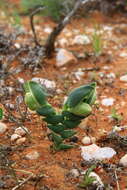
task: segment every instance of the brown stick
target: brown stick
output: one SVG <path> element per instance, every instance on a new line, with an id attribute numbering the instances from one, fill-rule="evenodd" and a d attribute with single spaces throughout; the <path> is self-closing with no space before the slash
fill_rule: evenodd
<path id="1" fill-rule="evenodd" d="M 35 14 L 36 14 L 45 8 L 46 7 L 41 6 L 39 7 L 33 11 L 30 15 L 30 23 L 33 34 L 34 38 L 34 41 L 37 46 L 40 46 L 39 42 L 38 42 L 35 30 L 34 23 L 34 18 Z"/>
<path id="2" fill-rule="evenodd" d="M 55 41 L 58 36 L 64 28 L 70 21 L 70 20 L 80 7 L 80 6 L 92 1 L 95 1 L 93 0 L 79 0 L 75 3 L 74 7 L 70 13 L 57 25 L 59 26 L 56 26 L 49 36 L 45 45 L 45 51 L 46 57 L 51 57 L 52 53 L 54 52 L 55 48 L 54 43 L 55 45 Z"/>

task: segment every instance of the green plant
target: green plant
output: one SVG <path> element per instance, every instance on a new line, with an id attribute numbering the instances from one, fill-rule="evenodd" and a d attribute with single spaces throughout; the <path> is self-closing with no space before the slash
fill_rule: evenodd
<path id="1" fill-rule="evenodd" d="M 83 180 L 79 185 L 79 187 L 84 188 L 85 188 L 93 184 L 94 181 L 96 180 L 95 177 L 90 176 L 90 174 L 93 170 L 94 169 L 97 167 L 94 165 L 92 166 L 88 169 L 84 175 Z"/>
<path id="2" fill-rule="evenodd" d="M 95 56 L 97 57 L 101 55 L 102 51 L 102 41 L 100 32 L 98 28 L 99 27 L 96 27 L 92 36 L 92 45 L 94 52 Z"/>
<path id="3" fill-rule="evenodd" d="M 0 108 L 0 120 L 4 119 L 3 118 L 3 110 L 4 109 Z"/>
<path id="4" fill-rule="evenodd" d="M 118 114 L 115 108 L 113 108 L 111 112 L 111 118 L 112 118 L 117 121 L 121 121 L 123 118 L 121 114 Z"/>
<path id="5" fill-rule="evenodd" d="M 91 114 L 92 110 L 91 106 L 94 104 L 96 97 L 96 83 L 92 83 L 88 85 L 85 85 L 75 89 L 71 92 L 60 113 L 57 113 L 53 107 L 48 103 L 47 98 L 47 94 L 45 90 L 41 85 L 36 83 L 37 82 L 29 81 L 24 84 L 25 96 L 25 101 L 30 110 L 36 111 L 36 113 L 44 117 L 43 120 L 47 123 L 47 127 L 52 131 L 51 135 L 54 143 L 53 148 L 56 150 L 68 149 L 74 147 L 73 145 L 65 144 L 64 141 L 68 138 L 72 137 L 72 136 L 77 133 L 72 129 L 76 127 L 81 121 L 81 120 L 85 118 L 89 115 Z"/>

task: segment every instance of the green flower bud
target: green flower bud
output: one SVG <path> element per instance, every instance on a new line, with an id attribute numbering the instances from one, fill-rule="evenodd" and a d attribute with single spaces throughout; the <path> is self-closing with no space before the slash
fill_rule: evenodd
<path id="1" fill-rule="evenodd" d="M 85 117 L 89 115 L 90 114 L 92 110 L 90 105 L 93 105 L 96 99 L 96 83 L 90 83 L 92 84 L 82 86 L 73 90 L 70 94 L 64 106 L 63 111 L 68 111 L 76 115 L 81 116 L 85 116 Z"/>
<path id="2" fill-rule="evenodd" d="M 25 102 L 29 108 L 29 109 L 33 110 L 33 111 L 38 109 L 47 104 L 46 96 L 47 96 L 45 89 L 39 84 L 33 81 L 29 81 L 25 83 L 24 86 L 23 85 L 26 94 L 25 95 Z"/>
<path id="3" fill-rule="evenodd" d="M 70 109 L 70 112 L 76 115 L 81 116 L 85 116 L 85 117 L 89 115 L 90 115 L 90 114 L 92 111 L 92 109 L 90 105 L 85 103 L 80 103 L 82 104 L 79 104 L 73 108 Z"/>

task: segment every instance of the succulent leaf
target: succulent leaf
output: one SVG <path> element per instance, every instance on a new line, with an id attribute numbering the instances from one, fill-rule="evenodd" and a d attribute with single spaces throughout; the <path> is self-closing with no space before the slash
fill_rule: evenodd
<path id="1" fill-rule="evenodd" d="M 62 122 L 63 120 L 63 116 L 61 115 L 54 115 L 52 116 L 52 115 L 47 117 L 43 120 L 46 121 L 48 123 L 53 124 L 54 124 L 54 125 Z"/>
<path id="2" fill-rule="evenodd" d="M 63 131 L 63 129 L 64 131 L 67 127 L 61 124 L 59 124 L 55 126 L 56 125 L 49 125 L 51 124 L 47 125 L 47 127 L 51 130 L 56 133 L 60 133 L 60 135 Z"/>
<path id="3" fill-rule="evenodd" d="M 87 99 L 92 96 L 94 91 L 95 91 L 95 88 L 96 84 L 94 83 L 90 83 L 92 84 L 82 86 L 73 90 L 68 97 L 68 98 L 64 106 L 64 108 L 65 110 L 69 108 L 75 107 L 77 105 L 81 102 L 87 102 Z"/>
<path id="4" fill-rule="evenodd" d="M 90 105 L 86 103 L 81 103 L 79 104 L 73 108 L 72 108 L 69 110 L 70 112 L 75 114 L 76 115 L 83 116 L 87 117 L 86 116 L 90 115 L 90 114 L 92 111 L 92 109 Z"/>
<path id="5" fill-rule="evenodd" d="M 54 146 L 54 149 L 57 151 L 62 150 L 66 150 L 72 148 L 74 148 L 74 145 L 70 145 L 62 143 L 60 144 L 58 145 L 60 146 Z"/>
<path id="6" fill-rule="evenodd" d="M 52 133 L 52 138 L 54 142 L 56 145 L 56 146 L 62 143 L 63 139 L 61 136 L 54 133 Z"/>
<path id="7" fill-rule="evenodd" d="M 76 134 L 76 132 L 72 130 L 65 130 L 61 132 L 60 133 L 61 137 L 64 139 L 69 138 Z"/>
<path id="8" fill-rule="evenodd" d="M 39 84 L 33 81 L 29 81 L 25 83 L 24 86 L 23 85 L 26 94 L 25 95 L 25 102 L 31 110 L 35 110 L 41 107 L 47 103 L 46 97 L 47 95 L 45 89 Z"/>
<path id="9" fill-rule="evenodd" d="M 80 124 L 81 121 L 80 120 L 74 121 L 69 120 L 65 120 L 64 122 L 63 120 L 63 124 L 67 126 L 67 128 L 72 129 L 76 127 Z"/>
<path id="10" fill-rule="evenodd" d="M 36 110 L 36 112 L 40 115 L 48 117 L 56 114 L 55 110 L 53 108 L 50 104 L 46 104 L 48 105 L 45 105 L 42 107 Z"/>

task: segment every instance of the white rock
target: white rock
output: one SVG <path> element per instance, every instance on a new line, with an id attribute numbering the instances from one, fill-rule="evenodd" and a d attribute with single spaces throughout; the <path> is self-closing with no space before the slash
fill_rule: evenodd
<path id="1" fill-rule="evenodd" d="M 82 142 L 84 145 L 88 145 L 96 142 L 96 138 L 94 137 L 85 136 L 82 140 Z"/>
<path id="2" fill-rule="evenodd" d="M 121 158 L 119 163 L 125 167 L 127 167 L 127 154 L 126 154 Z"/>
<path id="3" fill-rule="evenodd" d="M 7 87 L 7 89 L 9 93 L 9 95 L 13 95 L 14 93 L 14 88 L 12 87 Z"/>
<path id="4" fill-rule="evenodd" d="M 121 52 L 120 55 L 120 57 L 127 57 L 127 52 Z"/>
<path id="5" fill-rule="evenodd" d="M 50 34 L 52 32 L 52 28 L 48 27 L 46 27 L 45 29 L 44 27 L 44 32 Z"/>
<path id="6" fill-rule="evenodd" d="M 111 98 L 104 98 L 101 103 L 103 104 L 101 105 L 108 106 L 112 106 L 114 103 L 115 99 Z"/>
<path id="7" fill-rule="evenodd" d="M 7 129 L 7 125 L 1 122 L 0 123 L 0 134 L 3 134 Z"/>
<path id="8" fill-rule="evenodd" d="M 24 84 L 24 82 L 25 82 L 23 78 L 18 77 L 18 79 L 19 83 Z"/>
<path id="9" fill-rule="evenodd" d="M 74 73 L 75 77 L 77 80 L 81 80 L 81 79 L 84 74 L 84 73 L 79 67 L 78 71 L 77 71 Z"/>
<path id="10" fill-rule="evenodd" d="M 99 186 L 104 187 L 104 185 L 100 177 L 94 172 L 90 172 L 89 176 L 94 178 L 95 180 L 95 182 L 94 180 L 92 184 L 95 185 Z M 81 173 L 84 174 L 88 171 L 87 170 L 83 172 Z"/>
<path id="11" fill-rule="evenodd" d="M 26 141 L 26 137 L 21 137 L 23 138 L 19 138 L 16 142 L 17 145 L 21 145 L 22 144 Z"/>
<path id="12" fill-rule="evenodd" d="M 20 44 L 19 43 L 15 43 L 14 46 L 18 49 L 20 49 Z"/>
<path id="13" fill-rule="evenodd" d="M 56 57 L 56 66 L 59 67 L 64 66 L 69 63 L 77 62 L 77 60 L 72 53 L 64 49 L 60 49 L 57 54 Z"/>
<path id="14" fill-rule="evenodd" d="M 97 144 L 91 144 L 93 145 L 85 146 L 81 146 L 81 155 L 85 161 L 86 160 L 89 161 L 94 159 L 95 160 L 99 160 L 108 159 L 114 156 L 116 153 L 117 152 L 113 151 L 115 150 L 109 147 L 104 147 L 102 148 L 96 145 Z"/>
<path id="15" fill-rule="evenodd" d="M 90 40 L 88 36 L 86 35 L 79 35 L 75 36 L 75 37 L 72 43 L 74 45 L 75 44 L 82 45 L 86 44 L 90 44 Z"/>
<path id="16" fill-rule="evenodd" d="M 65 47 L 69 45 L 67 44 L 69 44 L 67 39 L 66 38 L 62 38 L 61 40 L 60 38 L 58 42 L 60 46 L 64 48 Z"/>
<path id="17" fill-rule="evenodd" d="M 29 160 L 34 160 L 38 159 L 40 155 L 39 154 L 37 151 L 33 151 L 29 153 L 24 157 Z"/>
<path id="18" fill-rule="evenodd" d="M 120 81 L 125 82 L 127 82 L 127 75 L 124 75 L 120 77 Z"/>
<path id="19" fill-rule="evenodd" d="M 40 78 L 36 77 L 31 79 L 33 80 L 31 81 L 34 81 L 41 84 L 42 85 L 46 87 L 44 88 L 51 89 L 55 89 L 56 85 L 57 84 L 53 81 L 43 78 Z"/>
<path id="20" fill-rule="evenodd" d="M 28 129 L 24 127 L 23 128 L 19 127 L 15 129 L 15 131 L 14 134 L 20 135 L 20 136 L 24 136 L 28 132 Z M 23 129 L 24 128 L 24 129 Z"/>
<path id="21" fill-rule="evenodd" d="M 21 138 L 21 136 L 17 134 L 13 134 L 12 136 L 11 134 L 11 140 L 12 142 L 20 138 Z"/>
<path id="22" fill-rule="evenodd" d="M 89 136 L 85 136 L 82 140 L 82 143 L 85 145 L 91 144 L 91 138 Z"/>
<path id="23" fill-rule="evenodd" d="M 79 173 L 78 169 L 71 169 L 69 173 L 70 174 L 74 177 L 74 178 L 79 177 Z"/>
<path id="24" fill-rule="evenodd" d="M 109 78 L 114 78 L 112 79 L 116 78 L 115 74 L 114 73 L 110 73 L 106 75 L 108 79 Z"/>

